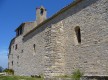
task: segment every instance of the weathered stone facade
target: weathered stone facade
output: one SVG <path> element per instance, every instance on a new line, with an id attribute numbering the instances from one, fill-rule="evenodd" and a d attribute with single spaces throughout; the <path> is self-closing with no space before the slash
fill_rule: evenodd
<path id="1" fill-rule="evenodd" d="M 9 67 L 10 69 L 14 69 L 16 75 L 24 75 L 28 76 L 33 75 L 39 75 L 44 74 L 45 78 L 50 78 L 55 76 L 66 75 L 70 75 L 74 70 L 79 69 L 83 72 L 84 72 L 84 76 L 104 76 L 108 76 L 108 25 L 108 0 L 76 0 L 76 1 L 66 7 L 60 11 L 50 18 L 46 20 L 45 19 L 46 12 L 45 11 L 44 17 L 41 16 L 39 17 L 44 18 L 42 23 L 38 24 L 35 22 L 27 23 L 23 23 L 25 24 L 21 25 L 23 28 L 23 33 L 12 40 L 10 45 L 9 62 Z M 17 48 L 15 51 L 16 43 L 17 44 Z M 94 80 L 91 77 L 90 78 L 90 80 Z M 98 78 L 95 79 L 99 80 Z"/>

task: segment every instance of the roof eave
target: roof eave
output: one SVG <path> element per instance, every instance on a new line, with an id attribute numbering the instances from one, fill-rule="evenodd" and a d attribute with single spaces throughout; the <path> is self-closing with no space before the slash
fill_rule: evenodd
<path id="1" fill-rule="evenodd" d="M 36 26 L 38 27 L 36 27 L 32 30 L 23 36 L 24 37 L 25 37 L 29 34 L 34 31 L 41 26 L 54 18 L 60 14 L 64 12 L 72 7 L 73 7 L 82 1 L 84 0 L 77 0 L 73 2 L 67 6 L 62 9 L 51 17 L 44 21 L 38 25 Z"/>
<path id="2" fill-rule="evenodd" d="M 22 27 L 25 23 L 22 23 L 16 30 L 15 28 L 15 32 Z"/>

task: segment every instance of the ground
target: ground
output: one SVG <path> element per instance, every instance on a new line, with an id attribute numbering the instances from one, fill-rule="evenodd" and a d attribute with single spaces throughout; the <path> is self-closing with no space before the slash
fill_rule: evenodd
<path id="1" fill-rule="evenodd" d="M 21 76 L 0 76 L 0 80 L 43 80 L 40 78 L 34 78 Z"/>

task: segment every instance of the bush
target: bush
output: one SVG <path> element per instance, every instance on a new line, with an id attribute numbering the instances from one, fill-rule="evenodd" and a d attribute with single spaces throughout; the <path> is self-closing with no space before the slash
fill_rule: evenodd
<path id="1" fill-rule="evenodd" d="M 10 75 L 14 75 L 14 70 L 12 69 L 6 69 L 2 72 L 5 72 Z"/>
<path id="2" fill-rule="evenodd" d="M 75 70 L 77 71 L 73 72 L 72 76 L 72 80 L 80 80 L 80 79 L 83 75 L 84 74 L 79 71 L 81 70 Z"/>
<path id="3" fill-rule="evenodd" d="M 41 78 L 41 76 L 39 75 L 31 75 L 32 78 Z"/>

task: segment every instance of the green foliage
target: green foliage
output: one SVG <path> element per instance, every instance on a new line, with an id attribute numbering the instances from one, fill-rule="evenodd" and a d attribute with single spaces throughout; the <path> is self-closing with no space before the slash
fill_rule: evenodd
<path id="1" fill-rule="evenodd" d="M 10 69 L 4 69 L 3 73 L 4 72 L 5 72 L 10 75 L 14 75 L 14 70 Z"/>
<path id="2" fill-rule="evenodd" d="M 0 72 L 4 71 L 3 70 L 3 69 L 0 65 Z"/>
<path id="3" fill-rule="evenodd" d="M 41 76 L 39 75 L 31 75 L 32 78 L 41 78 Z"/>
<path id="4" fill-rule="evenodd" d="M 61 75 L 56 77 L 60 78 L 69 78 L 69 76 L 67 75 Z"/>
<path id="5" fill-rule="evenodd" d="M 76 70 L 71 74 L 73 75 L 64 75 L 56 76 L 57 78 L 66 79 L 79 80 L 80 80 L 80 78 L 84 75 L 82 74 L 84 73 L 80 72 L 79 68 L 78 70 Z"/>
<path id="6" fill-rule="evenodd" d="M 83 76 L 83 72 L 82 74 L 79 69 L 77 70 L 74 72 L 73 72 L 72 76 L 72 80 L 81 80 L 79 79 Z"/>
<path id="7" fill-rule="evenodd" d="M 67 75 L 62 76 L 66 78 L 70 76 Z"/>
<path id="8" fill-rule="evenodd" d="M 42 74 L 40 74 L 41 78 L 44 80 L 44 75 Z"/>
<path id="9" fill-rule="evenodd" d="M 31 75 L 32 78 L 37 78 L 44 79 L 44 75 L 42 74 L 38 75 Z"/>

